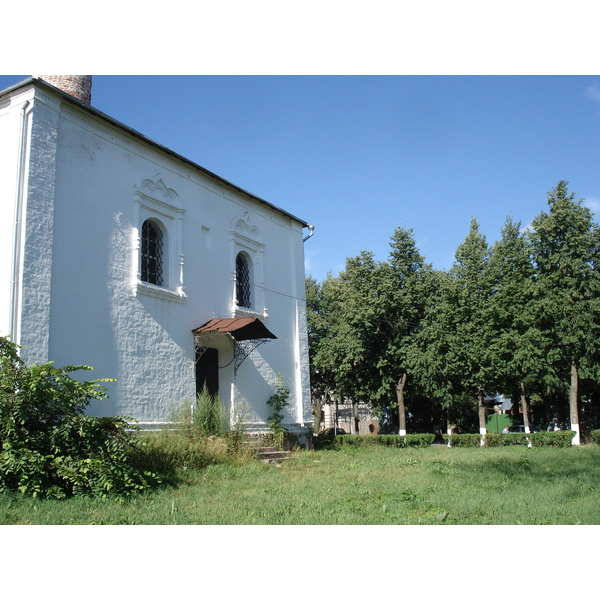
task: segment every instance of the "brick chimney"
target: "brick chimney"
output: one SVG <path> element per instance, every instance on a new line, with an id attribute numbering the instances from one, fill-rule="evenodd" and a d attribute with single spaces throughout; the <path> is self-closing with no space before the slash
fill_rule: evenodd
<path id="1" fill-rule="evenodd" d="M 92 75 L 38 75 L 39 78 L 80 100 L 88 104 L 91 104 L 91 99 Z"/>

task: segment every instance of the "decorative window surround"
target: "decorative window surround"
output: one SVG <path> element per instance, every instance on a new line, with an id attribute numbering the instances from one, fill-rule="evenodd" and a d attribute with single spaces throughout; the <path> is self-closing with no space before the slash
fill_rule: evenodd
<path id="1" fill-rule="evenodd" d="M 183 222 L 185 211 L 182 207 L 177 193 L 165 185 L 162 179 L 155 181 L 146 178 L 134 192 L 134 225 L 132 229 L 132 288 L 134 295 L 140 294 L 174 302 L 183 302 L 186 297 L 183 281 L 184 269 L 183 240 Z M 141 231 L 142 225 L 148 218 L 158 223 L 163 231 L 163 284 L 161 287 L 141 280 Z"/>
<path id="2" fill-rule="evenodd" d="M 156 285 L 141 281 L 139 281 L 134 291 L 135 295 L 143 295 L 174 302 L 182 303 L 187 297 L 185 294 L 170 290 Z"/>
<path id="3" fill-rule="evenodd" d="M 260 231 L 252 222 L 248 210 L 241 216 L 233 219 L 230 235 L 232 273 L 231 271 L 232 289 L 232 296 L 231 313 L 232 317 L 239 317 L 244 316 L 268 318 L 268 310 L 265 304 L 263 263 L 264 245 Z M 240 252 L 246 254 L 249 259 L 252 308 L 239 306 L 237 299 L 237 277 L 236 260 Z"/>

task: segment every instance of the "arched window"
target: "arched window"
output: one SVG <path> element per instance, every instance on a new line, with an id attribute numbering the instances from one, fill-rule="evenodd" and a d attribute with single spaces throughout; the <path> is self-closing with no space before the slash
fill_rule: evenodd
<path id="1" fill-rule="evenodd" d="M 236 258 L 236 288 L 237 302 L 238 306 L 246 308 L 252 308 L 251 293 L 251 282 L 250 267 L 248 259 L 245 254 L 240 252 Z"/>
<path id="2" fill-rule="evenodd" d="M 143 224 L 142 228 L 141 247 L 141 277 L 142 281 L 159 286 L 163 286 L 163 269 L 164 265 L 163 260 L 164 245 L 163 240 L 163 234 L 158 224 L 150 220 L 146 220 Z"/>

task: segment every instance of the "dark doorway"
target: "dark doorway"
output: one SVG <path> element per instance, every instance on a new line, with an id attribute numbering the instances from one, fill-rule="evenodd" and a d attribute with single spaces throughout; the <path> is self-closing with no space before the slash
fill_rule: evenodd
<path id="1" fill-rule="evenodd" d="M 212 395 L 218 394 L 219 390 L 218 365 L 218 351 L 213 348 L 204 349 L 201 356 L 197 357 L 196 364 L 196 392 L 200 393 L 206 384 L 208 392 Z"/>

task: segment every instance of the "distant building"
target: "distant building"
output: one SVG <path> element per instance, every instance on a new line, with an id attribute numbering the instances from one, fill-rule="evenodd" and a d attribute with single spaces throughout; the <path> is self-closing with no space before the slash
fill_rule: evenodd
<path id="1" fill-rule="evenodd" d="M 306 222 L 228 182 L 90 106 L 92 76 L 43 76 L 31 78 L 0 92 L 0 332 L 23 346 L 21 354 L 26 363 L 85 364 L 94 366 L 94 378 L 115 378 L 117 382 L 107 384 L 110 400 L 90 407 L 90 414 L 132 416 L 144 427 L 157 427 L 169 422 L 174 407 L 192 400 L 204 384 L 218 393 L 235 420 L 242 412 L 254 431 L 264 431 L 269 413 L 267 403 L 280 373 L 291 391 L 290 406 L 283 424 L 302 438 L 311 426 L 303 242 L 313 231 Z"/>
<path id="2" fill-rule="evenodd" d="M 336 403 L 325 404 L 322 409 L 322 417 L 321 425 L 322 429 L 337 427 L 349 434 L 357 433 L 360 435 L 378 434 L 380 422 L 377 416 L 373 415 L 368 405 L 364 402 L 360 401 L 355 408 L 351 401 L 347 399 L 346 402 L 335 404 Z"/>

